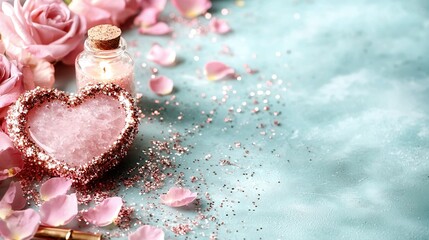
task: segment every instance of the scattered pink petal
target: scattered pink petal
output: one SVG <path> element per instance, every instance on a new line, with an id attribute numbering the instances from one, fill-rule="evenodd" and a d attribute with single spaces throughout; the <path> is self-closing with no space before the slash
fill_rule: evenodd
<path id="1" fill-rule="evenodd" d="M 76 194 L 69 195 L 60 195 L 56 197 L 52 198 L 48 201 L 44 202 L 40 208 L 41 221 L 44 225 L 51 226 L 55 227 L 65 225 L 72 221 L 75 216 L 77 215 L 78 211 L 78 204 Z"/>
<path id="2" fill-rule="evenodd" d="M 211 31 L 219 34 L 223 34 L 227 33 L 231 31 L 231 29 L 227 22 L 224 20 L 219 19 L 215 18 L 213 18 L 210 22 L 209 24 Z"/>
<path id="3" fill-rule="evenodd" d="M 149 84 L 150 89 L 155 93 L 159 95 L 167 95 L 171 93 L 173 89 L 174 85 L 173 81 L 170 79 L 164 76 L 160 76 L 150 79 Z"/>
<path id="4" fill-rule="evenodd" d="M 150 50 L 147 56 L 147 59 L 152 61 L 162 66 L 169 66 L 174 65 L 176 58 L 176 52 L 172 49 L 165 49 L 160 46 L 161 45 L 155 44 L 154 44 Z"/>
<path id="5" fill-rule="evenodd" d="M 51 199 L 60 195 L 66 195 L 72 184 L 72 181 L 68 179 L 61 177 L 55 177 L 48 180 L 44 183 L 41 186 L 40 191 L 41 197 L 43 201 L 47 201 Z"/>
<path id="6" fill-rule="evenodd" d="M 27 210 L 13 212 L 8 218 L 4 220 L 0 220 L 0 235 L 5 239 L 24 239 L 24 240 L 32 238 L 36 232 L 40 223 L 40 217 L 35 210 L 31 209 L 25 209 Z"/>
<path id="7" fill-rule="evenodd" d="M 25 207 L 26 201 L 24 197 L 20 182 L 11 182 L 8 188 L 1 201 L 11 205 L 12 209 L 15 210 L 20 210 Z"/>
<path id="8" fill-rule="evenodd" d="M 164 233 L 162 229 L 148 225 L 144 225 L 140 227 L 136 230 L 136 231 L 128 236 L 128 239 L 131 240 L 164 240 Z"/>
<path id="9" fill-rule="evenodd" d="M 0 181 L 10 177 L 15 176 L 19 172 L 20 172 L 24 165 L 21 154 L 14 146 L 8 135 L 1 131 L 0 132 Z"/>
<path id="10" fill-rule="evenodd" d="M 14 193 L 14 198 L 11 204 L 13 210 L 20 210 L 24 208 L 26 206 L 27 202 L 24 196 L 24 195 L 20 182 L 11 182 L 8 190 L 8 192 L 10 188 L 14 189 L 15 195 Z"/>
<path id="11" fill-rule="evenodd" d="M 142 12 L 134 19 L 134 24 L 138 26 L 139 26 L 139 31 L 141 34 L 154 35 L 164 35 L 169 33 L 172 31 L 171 29 L 166 23 L 162 22 L 158 22 L 158 18 L 162 9 L 159 8 L 163 6 L 152 6 L 147 8 L 143 8 Z"/>
<path id="12" fill-rule="evenodd" d="M 8 188 L 0 202 L 0 219 L 4 219 L 9 216 L 12 212 L 12 210 L 20 210 L 24 208 L 26 204 L 26 200 L 24 197 L 20 182 L 11 182 Z"/>
<path id="13" fill-rule="evenodd" d="M 235 73 L 234 69 L 233 69 L 230 67 L 221 62 L 215 61 L 214 61 L 206 64 L 205 67 L 204 72 L 208 80 L 215 81 L 215 80 L 219 80 L 232 75 Z"/>
<path id="14" fill-rule="evenodd" d="M 99 204 L 93 208 L 83 212 L 82 215 L 86 221 L 87 221 L 97 226 L 101 227 L 106 226 L 110 224 L 117 218 L 123 204 L 122 199 L 123 198 L 117 197 L 111 197 L 104 200 Z"/>
<path id="15" fill-rule="evenodd" d="M 158 9 L 154 8 L 146 8 L 148 9 L 143 9 L 141 13 L 134 19 L 134 23 L 137 27 L 138 26 L 145 28 L 149 27 L 157 23 L 159 21 L 157 20 L 160 13 L 160 12 Z"/>
<path id="16" fill-rule="evenodd" d="M 143 26 L 139 28 L 139 33 L 149 35 L 164 35 L 170 33 L 172 30 L 166 23 L 162 22 L 158 22 L 153 25 L 146 27 Z"/>
<path id="17" fill-rule="evenodd" d="M 210 9 L 212 5 L 210 0 L 172 0 L 172 3 L 182 15 L 188 18 L 194 18 L 202 14 L 206 13 L 208 9 Z"/>
<path id="18" fill-rule="evenodd" d="M 13 213 L 12 206 L 2 199 L 2 201 L 0 203 L 0 219 L 5 219 Z"/>
<path id="19" fill-rule="evenodd" d="M 168 194 L 163 194 L 160 196 L 161 200 L 162 203 L 168 206 L 173 207 L 179 207 L 187 205 L 195 200 L 197 196 L 197 193 L 194 193 L 189 190 L 190 189 L 173 187 L 166 193 Z"/>
<path id="20" fill-rule="evenodd" d="M 155 8 L 159 10 L 159 11 L 163 11 L 166 5 L 167 1 L 168 0 L 142 0 L 141 3 L 142 8 L 144 9 L 151 8 Z"/>

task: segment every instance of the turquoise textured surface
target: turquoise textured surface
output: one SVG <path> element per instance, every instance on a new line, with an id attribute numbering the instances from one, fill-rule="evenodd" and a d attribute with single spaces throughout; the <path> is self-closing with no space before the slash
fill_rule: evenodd
<path id="1" fill-rule="evenodd" d="M 123 174 L 129 169 L 148 160 L 147 152 L 152 140 L 169 141 L 172 133 L 180 133 L 183 146 L 190 148 L 187 154 L 173 155 L 176 167 L 168 170 L 174 177 L 166 179 L 164 187 L 141 195 L 142 183 L 114 190 L 136 209 L 135 216 L 143 223 L 163 227 L 168 239 L 209 239 L 211 235 L 224 239 L 429 239 L 429 5 L 427 0 L 401 1 L 382 0 L 378 1 L 247 1 L 241 8 L 233 1 L 213 1 L 212 15 L 230 22 L 233 32 L 226 35 L 198 34 L 197 27 L 175 22 L 170 23 L 174 30 L 174 37 L 155 37 L 139 35 L 136 29 L 127 30 L 124 36 L 129 44 L 129 50 L 135 57 L 138 88 L 143 95 L 140 105 L 146 117 L 142 120 L 139 137 L 125 162 L 116 171 Z M 159 195 L 174 185 L 182 172 L 183 185 L 198 193 L 207 220 L 198 220 L 199 226 L 191 224 L 197 216 L 197 208 L 173 209 L 159 203 Z M 176 67 L 160 67 L 146 60 L 145 56 L 153 42 L 176 49 L 180 61 Z M 219 60 L 235 68 L 242 80 L 206 81 L 202 72 L 204 64 L 213 60 Z M 151 67 L 156 67 L 159 73 L 175 80 L 175 96 L 158 97 L 147 88 Z M 190 223 L 193 231 L 178 237 L 170 230 L 172 226 Z M 133 220 L 131 230 L 105 229 L 123 239 L 122 235 L 135 230 L 139 222 Z M 64 69 L 58 72 L 59 78 L 70 78 L 71 72 Z M 245 64 L 258 72 L 251 74 L 246 72 Z M 207 27 L 208 21 L 201 16 L 199 24 Z M 163 18 L 169 22 L 168 13 L 175 11 L 169 7 Z M 222 15 L 222 9 L 229 9 L 228 14 Z M 233 54 L 224 54 L 227 47 Z M 191 182 L 191 176 L 197 177 L 197 181 Z M 160 115 L 151 115 L 158 109 Z"/>

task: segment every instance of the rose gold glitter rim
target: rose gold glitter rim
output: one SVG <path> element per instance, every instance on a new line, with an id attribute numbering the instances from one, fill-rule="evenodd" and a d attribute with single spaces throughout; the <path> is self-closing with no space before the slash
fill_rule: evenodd
<path id="1" fill-rule="evenodd" d="M 64 92 L 54 89 L 49 89 L 37 88 L 27 92 L 20 97 L 10 108 L 6 119 L 8 132 L 15 146 L 20 150 L 27 165 L 26 167 L 32 169 L 28 172 L 38 175 L 46 173 L 56 176 L 61 176 L 73 180 L 76 185 L 83 185 L 99 177 L 105 172 L 117 165 L 126 154 L 134 139 L 138 131 L 139 119 L 139 111 L 134 100 L 130 94 L 115 84 L 97 84 L 85 86 L 77 95 L 69 95 Z M 96 94 L 102 94 L 113 97 L 118 100 L 126 112 L 125 125 L 118 137 L 106 152 L 97 157 L 93 158 L 90 162 L 78 167 L 73 167 L 50 156 L 42 149 L 34 143 L 27 133 L 26 126 L 27 115 L 31 109 L 38 106 L 47 101 L 58 100 L 63 102 L 71 107 L 77 106 L 89 98 L 93 98 Z"/>

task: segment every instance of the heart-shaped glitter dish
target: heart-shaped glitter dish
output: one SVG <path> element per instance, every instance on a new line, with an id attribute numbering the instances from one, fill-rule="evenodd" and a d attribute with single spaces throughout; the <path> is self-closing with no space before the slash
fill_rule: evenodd
<path id="1" fill-rule="evenodd" d="M 45 169 L 49 175 L 66 177 L 73 180 L 78 185 L 85 184 L 101 175 L 119 163 L 131 145 L 138 130 L 138 109 L 135 104 L 134 100 L 130 94 L 115 84 L 97 84 L 85 87 L 76 95 L 69 95 L 64 92 L 54 89 L 47 89 L 37 88 L 23 94 L 9 110 L 7 120 L 7 126 L 9 134 L 16 147 L 22 152 L 27 168 L 34 174 L 40 175 Z"/>

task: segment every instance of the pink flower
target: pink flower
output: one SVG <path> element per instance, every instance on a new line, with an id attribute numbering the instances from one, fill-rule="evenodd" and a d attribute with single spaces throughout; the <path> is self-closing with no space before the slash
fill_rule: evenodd
<path id="1" fill-rule="evenodd" d="M 21 154 L 14 146 L 12 142 L 8 136 L 4 132 L 0 131 L 0 181 L 13 176 L 17 174 L 22 169 L 24 164 L 22 158 Z"/>
<path id="2" fill-rule="evenodd" d="M 150 90 L 159 95 L 166 95 L 170 94 L 173 90 L 174 84 L 172 80 L 164 76 L 160 76 L 150 79 L 149 84 Z"/>
<path id="3" fill-rule="evenodd" d="M 21 71 L 18 68 L 15 61 L 9 61 L 4 54 L 0 54 L 0 118 L 5 116 L 6 114 L 7 107 L 17 100 L 20 95 L 24 90 Z"/>
<path id="4" fill-rule="evenodd" d="M 140 227 L 139 227 L 136 231 L 129 235 L 128 238 L 130 240 L 164 240 L 165 236 L 165 235 L 162 229 L 158 228 L 148 225 L 144 225 Z"/>
<path id="5" fill-rule="evenodd" d="M 125 22 L 129 18 L 137 13 L 139 9 L 139 0 L 116 0 L 112 1 L 94 0 L 74 0 L 70 3 L 69 8 L 74 12 L 82 16 L 86 19 L 87 23 L 87 29 L 100 24 L 111 24 L 119 26 Z"/>
<path id="6" fill-rule="evenodd" d="M 35 210 L 31 209 L 27 209 L 22 211 L 16 211 L 14 212 L 4 220 L 0 220 L 0 236 L 7 240 L 11 239 L 15 240 L 16 239 L 28 240 L 32 238 L 35 234 L 39 226 L 40 222 L 40 217 Z"/>
<path id="7" fill-rule="evenodd" d="M 101 227 L 106 226 L 110 224 L 117 218 L 120 211 L 123 205 L 122 198 L 118 197 L 111 197 L 104 200 L 99 204 L 93 208 L 85 211 L 82 214 L 85 220 L 97 226 Z"/>
<path id="8" fill-rule="evenodd" d="M 168 194 L 163 194 L 160 196 L 161 202 L 162 203 L 168 206 L 173 207 L 179 207 L 187 205 L 191 203 L 196 199 L 198 193 L 194 193 L 189 190 L 190 189 L 173 187 L 166 193 Z"/>
<path id="9" fill-rule="evenodd" d="M 188 18 L 194 18 L 207 12 L 207 10 L 211 8 L 212 5 L 210 0 L 172 0 L 173 4 L 182 15 Z"/>
<path id="10" fill-rule="evenodd" d="M 234 69 L 221 62 L 215 61 L 211 61 L 213 62 L 209 62 L 205 65 L 204 72 L 208 80 L 213 81 L 214 81 L 226 78 L 226 77 L 231 76 L 235 73 Z"/>
<path id="11" fill-rule="evenodd" d="M 231 31 L 231 29 L 227 22 L 224 20 L 219 19 L 215 18 L 213 18 L 210 22 L 209 24 L 211 31 L 219 34 L 223 34 L 227 33 Z"/>
<path id="12" fill-rule="evenodd" d="M 58 61 L 70 53 L 81 41 L 86 31 L 86 24 L 84 19 L 70 11 L 66 4 L 61 0 L 38 0 L 26 1 L 22 7 L 19 0 L 15 0 L 14 6 L 6 2 L 2 4 L 2 12 L 0 12 L 0 31 L 7 50 L 12 48 L 19 49 L 24 49 L 38 58 L 51 62 Z"/>

